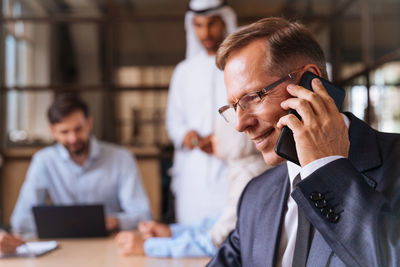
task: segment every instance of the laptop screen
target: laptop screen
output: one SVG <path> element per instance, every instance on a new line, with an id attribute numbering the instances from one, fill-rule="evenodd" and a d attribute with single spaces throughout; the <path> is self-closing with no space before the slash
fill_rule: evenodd
<path id="1" fill-rule="evenodd" d="M 108 235 L 105 226 L 105 222 L 104 209 L 103 205 L 72 205 L 70 206 L 35 206 L 32 208 L 36 225 L 37 233 L 39 238 L 65 238 L 88 237 L 103 237 Z"/>

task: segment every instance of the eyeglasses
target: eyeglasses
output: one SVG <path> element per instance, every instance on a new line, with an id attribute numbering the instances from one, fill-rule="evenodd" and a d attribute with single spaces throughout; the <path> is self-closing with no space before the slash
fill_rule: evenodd
<path id="1" fill-rule="evenodd" d="M 284 82 L 295 78 L 298 72 L 300 72 L 302 68 L 299 68 L 280 79 L 271 84 L 259 91 L 253 92 L 246 94 L 240 98 L 237 102 L 232 104 L 223 106 L 218 110 L 221 116 L 229 123 L 234 125 L 236 122 L 236 113 L 238 106 L 244 111 L 248 113 L 255 113 L 263 99 L 268 93 L 272 89 Z"/>

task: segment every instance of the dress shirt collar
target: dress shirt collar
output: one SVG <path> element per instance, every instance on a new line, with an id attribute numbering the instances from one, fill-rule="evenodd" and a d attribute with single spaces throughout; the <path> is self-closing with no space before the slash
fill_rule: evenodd
<path id="1" fill-rule="evenodd" d="M 89 160 L 93 160 L 99 157 L 100 153 L 100 146 L 98 140 L 93 136 L 90 137 L 89 155 Z"/>

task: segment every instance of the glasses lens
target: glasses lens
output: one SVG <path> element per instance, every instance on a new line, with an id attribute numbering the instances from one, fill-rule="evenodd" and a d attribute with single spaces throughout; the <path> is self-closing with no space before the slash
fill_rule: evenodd
<path id="1" fill-rule="evenodd" d="M 259 95 L 254 93 L 250 94 L 248 94 L 242 97 L 239 102 L 239 106 L 241 106 L 245 111 L 249 113 L 253 113 L 257 108 L 261 101 L 261 99 Z"/>
<path id="2" fill-rule="evenodd" d="M 221 114 L 226 121 L 230 124 L 235 125 L 236 118 L 236 114 L 234 109 L 231 107 L 228 108 L 221 113 Z"/>

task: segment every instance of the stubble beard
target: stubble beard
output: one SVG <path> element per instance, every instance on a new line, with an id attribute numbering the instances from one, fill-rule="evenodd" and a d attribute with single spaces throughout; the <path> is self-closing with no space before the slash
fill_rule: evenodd
<path id="1" fill-rule="evenodd" d="M 81 141 L 80 143 L 82 144 L 81 148 L 74 150 L 70 149 L 72 148 L 67 147 L 67 149 L 71 155 L 72 156 L 80 156 L 84 155 L 87 151 L 89 141 Z"/>

